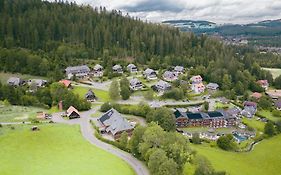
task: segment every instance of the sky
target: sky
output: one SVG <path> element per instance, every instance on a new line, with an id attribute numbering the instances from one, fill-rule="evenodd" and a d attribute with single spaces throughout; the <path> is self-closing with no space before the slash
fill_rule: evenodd
<path id="1" fill-rule="evenodd" d="M 206 20 L 214 22 L 221 24 L 228 23 L 233 23 L 242 24 L 256 22 L 271 19 L 281 19 L 281 0 L 76 0 L 76 4 L 82 4 L 86 5 L 88 4 L 94 7 L 97 6 L 104 6 L 109 10 L 113 9 L 117 9 L 136 17 L 153 22 L 160 22 L 166 20 L 182 19 L 195 20 Z"/>

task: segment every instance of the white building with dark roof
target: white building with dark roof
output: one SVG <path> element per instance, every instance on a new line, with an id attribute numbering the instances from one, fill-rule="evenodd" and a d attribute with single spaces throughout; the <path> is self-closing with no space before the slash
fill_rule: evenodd
<path id="1" fill-rule="evenodd" d="M 74 76 L 77 78 L 84 78 L 88 76 L 90 72 L 90 68 L 86 65 L 83 65 L 81 66 L 67 67 L 65 70 L 67 78 L 70 79 Z"/>
<path id="2" fill-rule="evenodd" d="M 123 74 L 123 69 L 121 65 L 117 64 L 118 65 L 115 65 L 112 67 L 113 73 Z"/>
<path id="3" fill-rule="evenodd" d="M 159 92 L 163 92 L 171 89 L 171 86 L 168 82 L 161 80 L 159 81 L 155 84 L 153 88 L 155 88 L 153 89 Z"/>
<path id="4" fill-rule="evenodd" d="M 180 74 L 184 73 L 184 67 L 182 66 L 177 66 L 174 68 L 174 72 L 178 74 Z"/>
<path id="5" fill-rule="evenodd" d="M 210 83 L 205 87 L 209 90 L 218 90 L 219 89 L 219 85 L 216 83 Z"/>
<path id="6" fill-rule="evenodd" d="M 138 71 L 137 66 L 133 64 L 129 64 L 127 67 L 127 70 L 131 73 L 136 73 Z"/>
<path id="7" fill-rule="evenodd" d="M 134 78 L 130 80 L 130 89 L 136 91 L 136 90 L 140 90 L 144 87 L 143 86 L 142 82 L 138 79 L 136 78 Z"/>
<path id="8" fill-rule="evenodd" d="M 25 81 L 18 77 L 11 77 L 7 80 L 7 84 L 11 86 L 19 86 L 24 85 Z"/>
<path id="9" fill-rule="evenodd" d="M 157 79 L 157 75 L 156 71 L 152 70 L 154 69 L 147 68 L 143 73 L 143 75 L 146 79 L 151 80 L 156 80 Z"/>
<path id="10" fill-rule="evenodd" d="M 162 76 L 165 81 L 170 81 L 168 82 L 174 81 L 178 79 L 178 74 L 171 71 L 165 71 Z"/>
<path id="11" fill-rule="evenodd" d="M 104 70 L 103 66 L 99 65 L 101 64 L 96 64 L 93 69 L 93 76 L 96 77 L 102 77 L 103 75 L 103 68 Z"/>

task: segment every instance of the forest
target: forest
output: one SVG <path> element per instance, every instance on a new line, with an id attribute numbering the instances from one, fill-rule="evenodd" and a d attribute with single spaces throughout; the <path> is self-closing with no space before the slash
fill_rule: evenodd
<path id="1" fill-rule="evenodd" d="M 249 89 L 253 91 L 260 91 L 255 83 L 259 79 L 268 79 L 272 84 L 273 80 L 271 74 L 261 69 L 260 64 L 265 64 L 271 62 L 275 64 L 275 60 L 280 60 L 280 57 L 270 57 L 258 53 L 249 49 L 239 48 L 224 45 L 219 41 L 204 35 L 196 36 L 194 34 L 181 32 L 177 29 L 164 25 L 145 22 L 116 10 L 110 11 L 103 7 L 93 8 L 89 6 L 80 6 L 73 2 L 62 1 L 50 2 L 38 0 L 0 0 L 0 71 L 9 72 L 16 72 L 44 76 L 48 76 L 51 80 L 56 81 L 63 78 L 63 71 L 67 66 L 86 63 L 87 61 L 92 60 L 99 62 L 104 66 L 109 68 L 116 63 L 123 65 L 133 62 L 138 65 L 144 65 L 156 69 L 165 69 L 177 65 L 181 65 L 187 68 L 194 67 L 193 74 L 201 74 L 205 80 L 215 82 L 223 86 L 223 90 L 234 91 L 240 95 L 244 90 Z"/>

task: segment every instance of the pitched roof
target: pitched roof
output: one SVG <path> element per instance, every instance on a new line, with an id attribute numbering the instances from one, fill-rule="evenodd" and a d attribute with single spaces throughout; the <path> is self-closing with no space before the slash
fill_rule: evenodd
<path id="1" fill-rule="evenodd" d="M 220 86 L 216 83 L 209 83 L 206 87 L 209 89 L 218 89 L 219 87 Z"/>
<path id="2" fill-rule="evenodd" d="M 178 76 L 173 72 L 169 71 L 165 71 L 163 74 L 163 77 L 166 78 L 172 78 Z"/>
<path id="3" fill-rule="evenodd" d="M 210 118 L 215 118 L 224 117 L 224 116 L 223 112 L 215 111 L 211 111 L 213 112 L 209 112 L 207 113 Z"/>
<path id="4" fill-rule="evenodd" d="M 94 93 L 90 88 L 87 93 L 85 95 L 86 98 L 94 96 L 95 98 L 95 94 Z"/>
<path id="5" fill-rule="evenodd" d="M 118 63 L 116 66 L 115 64 L 112 68 L 113 70 L 122 69 L 122 68 Z"/>
<path id="6" fill-rule="evenodd" d="M 18 86 L 22 83 L 22 79 L 18 77 L 10 77 L 7 81 L 8 84 L 12 84 L 13 85 Z"/>
<path id="7" fill-rule="evenodd" d="M 47 83 L 47 80 L 39 79 L 30 79 L 29 81 L 30 83 L 34 83 L 37 85 L 35 86 L 40 86 L 40 87 Z"/>
<path id="8" fill-rule="evenodd" d="M 202 79 L 201 75 L 195 75 L 197 76 L 192 76 L 190 80 L 193 81 L 200 81 L 198 80 L 202 81 Z"/>
<path id="9" fill-rule="evenodd" d="M 109 132 L 110 132 L 114 135 L 119 132 L 132 129 L 135 128 L 124 118 L 123 118 L 119 112 L 112 108 L 100 117 L 99 120 L 103 125 L 107 126 L 106 131 Z"/>
<path id="10" fill-rule="evenodd" d="M 153 73 L 157 73 L 152 69 L 148 68 L 144 71 L 144 74 L 148 75 Z"/>
<path id="11" fill-rule="evenodd" d="M 251 94 L 251 97 L 253 97 L 257 99 L 260 99 L 262 96 L 262 94 L 257 92 L 253 92 L 255 93 Z"/>
<path id="12" fill-rule="evenodd" d="M 136 85 L 137 84 L 142 82 L 139 80 L 140 79 L 134 78 L 130 80 L 130 85 Z"/>
<path id="13" fill-rule="evenodd" d="M 61 83 L 66 87 L 68 88 L 71 84 L 71 81 L 69 80 L 60 80 L 59 83 Z"/>
<path id="14" fill-rule="evenodd" d="M 275 99 L 280 98 L 281 98 L 281 90 L 270 90 L 266 91 L 266 93 L 267 94 L 272 98 L 277 98 Z"/>
<path id="15" fill-rule="evenodd" d="M 103 66 L 99 65 L 101 64 L 96 64 L 93 69 L 96 70 L 103 69 Z"/>
<path id="16" fill-rule="evenodd" d="M 247 106 L 251 106 L 255 108 L 257 108 L 257 103 L 249 101 L 245 101 L 244 103 L 244 107 Z"/>
<path id="17" fill-rule="evenodd" d="M 79 116 L 80 114 L 77 109 L 72 106 L 71 106 L 67 109 L 66 113 L 67 111 L 67 116 L 69 117 L 73 112 L 77 113 Z"/>
<path id="18" fill-rule="evenodd" d="M 260 85 L 264 86 L 268 86 L 269 85 L 268 80 L 259 80 L 256 82 Z"/>
<path id="19" fill-rule="evenodd" d="M 177 66 L 173 69 L 176 71 L 183 72 L 184 71 L 184 67 L 182 66 Z"/>
<path id="20" fill-rule="evenodd" d="M 172 86 L 167 82 L 162 80 L 161 80 L 157 82 L 156 86 L 159 87 L 159 86 L 164 88 L 168 88 Z"/>
<path id="21" fill-rule="evenodd" d="M 75 74 L 79 72 L 89 72 L 90 70 L 90 68 L 86 65 L 83 65 L 79 66 L 67 67 L 65 70 L 67 74 L 71 74 L 69 73 Z"/>
<path id="22" fill-rule="evenodd" d="M 130 63 L 127 67 L 128 69 L 137 68 L 136 65 L 135 65 L 131 63 L 131 65 Z"/>

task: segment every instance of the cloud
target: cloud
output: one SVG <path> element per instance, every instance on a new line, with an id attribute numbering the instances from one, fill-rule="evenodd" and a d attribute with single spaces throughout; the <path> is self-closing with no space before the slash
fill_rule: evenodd
<path id="1" fill-rule="evenodd" d="M 219 23 L 244 23 L 255 22 L 263 20 L 272 19 L 281 19 L 281 0 L 75 0 L 79 4 L 89 4 L 92 6 L 104 6 L 108 9 L 117 9 L 122 11 L 126 13 L 127 11 L 132 16 L 138 17 L 144 20 L 147 20 L 155 22 L 160 22 L 164 20 L 179 19 L 207 20 Z"/>

